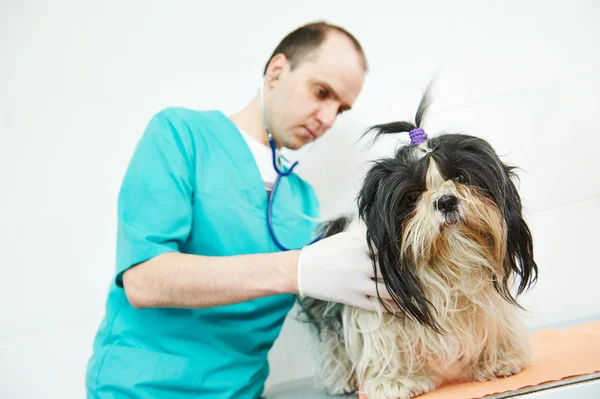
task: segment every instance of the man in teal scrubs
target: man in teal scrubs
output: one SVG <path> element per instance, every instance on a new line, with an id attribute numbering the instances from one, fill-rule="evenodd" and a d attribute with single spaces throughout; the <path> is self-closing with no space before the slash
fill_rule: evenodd
<path id="1" fill-rule="evenodd" d="M 267 355 L 297 294 L 374 309 L 377 292 L 388 294 L 381 284 L 372 281 L 372 267 L 360 235 L 345 232 L 306 246 L 313 237 L 319 205 L 312 187 L 295 174 L 281 179 L 273 209 L 273 227 L 279 240 L 294 250 L 280 251 L 269 234 L 266 219 L 267 195 L 270 169 L 263 167 L 271 160 L 262 154 L 270 152 L 258 94 L 250 104 L 230 117 L 217 110 L 200 111 L 183 108 L 166 108 L 153 116 L 140 139 L 126 171 L 119 194 L 116 273 L 109 290 L 106 313 L 95 338 L 86 376 L 87 398 L 162 398 L 166 399 L 203 398 L 260 398 L 269 370 Z M 325 23 L 314 23 L 296 29 L 279 44 L 265 68 L 264 101 L 269 126 L 278 148 L 297 149 L 323 135 L 333 124 L 338 114 L 351 108 L 361 90 L 367 66 L 360 44 L 345 30 Z"/>

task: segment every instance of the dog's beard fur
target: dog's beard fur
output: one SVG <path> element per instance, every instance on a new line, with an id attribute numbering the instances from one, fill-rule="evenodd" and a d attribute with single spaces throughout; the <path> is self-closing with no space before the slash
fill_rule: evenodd
<path id="1" fill-rule="evenodd" d="M 380 310 L 376 313 L 349 306 L 306 298 L 298 299 L 305 319 L 315 326 L 320 343 L 326 348 L 320 348 L 320 376 L 330 393 L 346 393 L 361 389 L 370 399 L 389 398 L 408 398 L 433 390 L 443 382 L 473 380 L 487 380 L 519 372 L 530 360 L 529 336 L 513 292 L 516 282 L 519 295 L 537 279 L 537 267 L 533 259 L 531 234 L 521 215 L 521 201 L 512 180 L 512 168 L 503 164 L 486 141 L 467 135 L 441 135 L 419 146 L 401 148 L 394 158 L 377 161 L 367 175 L 358 199 L 360 219 L 365 223 L 366 235 L 372 255 L 378 261 L 383 280 L 400 312 L 393 315 L 387 312 L 388 306 L 374 299 Z M 375 126 L 380 134 L 407 131 L 415 126 L 404 122 Z M 346 227 L 339 220 L 327 225 L 326 235 L 335 234 Z M 427 92 L 417 112 L 417 126 L 421 122 L 427 103 Z M 452 199 L 445 205 L 440 204 L 443 198 Z"/>

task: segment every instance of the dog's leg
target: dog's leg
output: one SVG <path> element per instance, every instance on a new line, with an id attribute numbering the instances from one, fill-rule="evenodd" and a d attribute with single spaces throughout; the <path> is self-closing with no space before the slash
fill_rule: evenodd
<path id="1" fill-rule="evenodd" d="M 319 373 L 327 391 L 330 395 L 345 394 L 355 393 L 358 389 L 353 368 L 342 341 L 343 337 L 339 336 L 336 332 L 329 330 L 325 330 L 322 334 L 323 341 L 321 345 L 323 349 L 320 354 L 319 365 Z"/>
<path id="2" fill-rule="evenodd" d="M 473 370 L 473 379 L 481 381 L 493 380 L 497 378 L 510 376 L 519 372 L 531 362 L 532 356 L 530 344 L 530 336 L 526 326 L 514 309 L 506 308 L 504 322 L 496 328 L 498 332 L 495 336 L 489 337 L 484 348 L 483 352 L 479 358 Z"/>
<path id="3" fill-rule="evenodd" d="M 356 392 L 357 388 L 356 381 L 354 377 L 352 365 L 345 350 L 342 323 L 343 304 L 323 301 L 307 297 L 297 299 L 300 309 L 298 320 L 311 324 L 314 335 L 313 348 L 316 355 L 317 375 L 329 394 L 346 394 Z"/>
<path id="4" fill-rule="evenodd" d="M 432 370 L 428 370 L 426 361 L 420 354 L 419 346 L 414 339 L 407 338 L 411 332 L 403 330 L 405 326 L 394 319 L 389 315 L 380 315 L 354 308 L 345 312 L 345 321 L 352 324 L 345 326 L 348 354 L 355 367 L 356 376 L 362 392 L 369 398 L 386 399 L 408 399 L 432 391 L 441 381 L 440 377 Z"/>

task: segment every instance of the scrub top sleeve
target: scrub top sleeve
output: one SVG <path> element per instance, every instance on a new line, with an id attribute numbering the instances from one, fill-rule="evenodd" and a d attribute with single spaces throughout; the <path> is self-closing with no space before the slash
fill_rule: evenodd
<path id="1" fill-rule="evenodd" d="M 179 252 L 186 240 L 192 228 L 192 206 L 194 166 L 193 137 L 185 123 L 178 119 L 175 111 L 164 110 L 153 116 L 136 147 L 125 174 L 119 194 L 118 204 L 117 251 L 117 266 L 116 285 L 123 288 L 122 274 L 129 268 L 165 252 Z"/>

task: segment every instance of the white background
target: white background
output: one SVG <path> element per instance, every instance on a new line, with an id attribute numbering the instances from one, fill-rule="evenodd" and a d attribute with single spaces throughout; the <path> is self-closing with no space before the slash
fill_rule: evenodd
<path id="1" fill-rule="evenodd" d="M 298 25 L 321 18 L 348 28 L 364 45 L 371 71 L 353 111 L 344 115 L 320 142 L 293 155 L 301 160 L 298 171 L 316 187 L 326 217 L 349 209 L 366 160 L 393 152 L 398 138 L 385 140 L 369 152 L 355 141 L 368 125 L 413 117 L 421 91 L 435 74 L 439 75 L 435 103 L 425 126 L 430 135 L 442 130 L 462 131 L 488 139 L 507 162 L 521 166 L 521 192 L 534 239 L 541 281 L 523 302 L 532 312 L 531 328 L 592 317 L 600 312 L 598 243 L 600 220 L 600 177 L 597 152 L 600 145 L 600 1 L 576 1 L 372 1 L 237 2 L 229 1 L 68 1 L 0 1 L 0 250 L 0 396 L 4 398 L 84 398 L 84 372 L 94 334 L 103 314 L 105 297 L 114 270 L 116 201 L 121 179 L 132 151 L 150 116 L 167 105 L 235 112 L 255 95 L 264 63 L 279 40 Z M 270 356 L 272 371 L 267 386 L 311 374 L 313 365 L 306 350 L 307 332 L 290 317 Z"/>

